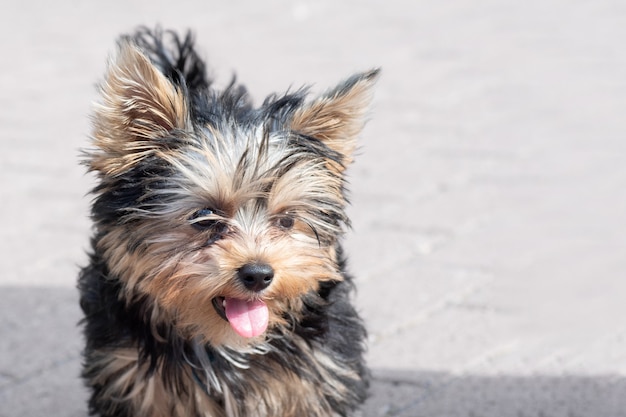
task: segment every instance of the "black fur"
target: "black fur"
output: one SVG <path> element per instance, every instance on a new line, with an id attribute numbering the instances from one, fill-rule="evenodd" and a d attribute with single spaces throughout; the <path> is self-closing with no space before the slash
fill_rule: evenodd
<path id="1" fill-rule="evenodd" d="M 102 259 L 93 253 L 90 265 L 82 270 L 79 280 L 80 304 L 85 316 L 83 322 L 87 343 L 84 353 L 86 364 L 90 362 L 92 352 L 113 347 L 136 347 L 140 350 L 142 361 L 148 362 L 153 372 L 159 364 L 163 368 L 162 375 L 175 396 L 185 387 L 178 379 L 185 377 L 179 372 L 179 366 L 195 354 L 189 341 L 183 340 L 172 327 L 150 322 L 151 300 L 145 297 L 126 303 L 120 293 L 121 285 L 118 279 L 112 277 Z M 345 274 L 345 282 L 322 282 L 319 292 L 310 294 L 305 299 L 305 313 L 300 321 L 292 323 L 294 333 L 301 337 L 339 362 L 348 365 L 361 377 L 357 380 L 333 374 L 350 388 L 350 395 L 340 403 L 332 396 L 325 399 L 340 416 L 347 416 L 366 399 L 369 376 L 362 357 L 364 348 L 361 342 L 366 338 L 365 328 L 348 299 L 353 287 L 351 278 Z M 308 360 L 291 341 L 290 335 L 270 335 L 271 351 L 264 355 L 252 354 L 245 357 L 251 368 L 257 367 L 271 369 L 270 361 L 313 383 L 326 383 Z M 206 350 L 215 374 L 230 387 L 231 392 L 237 397 L 244 397 L 248 390 L 248 385 L 258 383 L 249 378 L 248 374 L 213 352 L 211 346 L 207 345 Z M 90 414 L 105 417 L 132 417 L 120 402 L 102 395 L 106 386 L 92 385 L 93 392 L 89 404 Z M 97 369 L 86 368 L 82 376 L 89 381 L 96 376 Z M 157 333 L 167 339 L 166 343 L 155 339 L 152 329 L 154 325 L 162 326 Z"/>
<path id="2" fill-rule="evenodd" d="M 225 408 L 224 399 L 211 388 L 203 373 L 208 367 L 236 398 L 245 398 L 255 384 L 263 384 L 250 369 L 286 369 L 302 380 L 315 384 L 325 384 L 328 376 L 349 389 L 347 393 L 319 398 L 319 403 L 328 404 L 335 415 L 348 416 L 365 400 L 368 384 L 368 373 L 363 358 L 366 330 L 349 300 L 353 286 L 352 279 L 345 271 L 345 261 L 339 244 L 335 242 L 339 269 L 345 280 L 321 280 L 319 290 L 303 296 L 304 308 L 301 316 L 285 315 L 289 325 L 270 330 L 265 353 L 246 353 L 227 349 L 227 356 L 248 364 L 248 369 L 241 369 L 210 345 L 202 345 L 200 355 L 195 341 L 183 339 L 173 324 L 151 321 L 155 301 L 146 295 L 137 295 L 128 301 L 120 278 L 112 274 L 99 245 L 105 231 L 115 227 L 131 227 L 137 217 L 130 214 L 139 209 L 148 213 L 159 205 L 168 204 L 168 197 L 153 191 L 168 187 L 162 180 L 168 177 L 170 168 L 156 157 L 148 157 L 124 174 L 100 183 L 94 190 L 95 196 L 91 212 L 96 228 L 89 265 L 82 269 L 79 279 L 80 304 L 85 316 L 83 323 L 86 342 L 83 375 L 92 390 L 89 406 L 90 414 L 105 417 L 132 417 L 132 411 L 121 400 L 108 396 L 107 381 L 92 382 L 98 380 L 97 356 L 108 349 L 131 348 L 140 351 L 138 367 L 147 363 L 150 373 L 159 372 L 170 394 L 174 396 L 185 395 L 190 386 L 181 382 L 189 376 L 181 371 L 182 365 L 190 364 L 198 371 L 193 374 L 196 383 Z M 211 125 L 218 129 L 228 123 L 244 124 L 275 120 L 278 125 L 304 102 L 306 91 L 270 98 L 258 109 L 254 108 L 245 88 L 233 82 L 221 93 L 210 90 L 211 80 L 207 77 L 205 64 L 194 49 L 192 35 L 188 33 L 181 39 L 174 32 L 153 31 L 143 28 L 133 35 L 125 37 L 140 47 L 166 77 L 184 91 L 190 99 L 193 123 Z M 315 138 L 294 134 L 289 139 L 299 155 L 308 154 L 315 158 L 322 157 L 340 163 L 342 157 Z M 303 348 L 318 350 L 338 364 L 354 372 L 353 376 L 346 376 L 327 366 L 313 363 L 314 358 Z M 334 227 L 348 223 L 348 218 L 328 209 L 314 214 Z M 128 239 L 126 250 L 132 254 L 142 249 L 142 235 Z M 318 235 L 319 244 L 331 244 L 334 238 Z M 168 146 L 176 146 L 181 137 L 164 138 Z M 332 201 L 318 201 L 316 206 L 333 205 Z M 305 346 L 295 343 L 295 339 L 307 341 Z"/>

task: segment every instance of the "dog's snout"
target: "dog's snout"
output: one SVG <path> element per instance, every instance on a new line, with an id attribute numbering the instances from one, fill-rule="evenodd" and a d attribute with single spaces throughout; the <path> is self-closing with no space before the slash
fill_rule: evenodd
<path id="1" fill-rule="evenodd" d="M 271 283 L 274 277 L 274 270 L 269 264 L 257 262 L 258 263 L 250 263 L 246 264 L 238 270 L 238 278 L 248 290 L 258 292 L 268 287 Z"/>

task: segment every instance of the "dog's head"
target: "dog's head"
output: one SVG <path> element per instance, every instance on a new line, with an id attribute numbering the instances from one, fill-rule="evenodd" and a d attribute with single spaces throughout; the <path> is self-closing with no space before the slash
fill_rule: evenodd
<path id="1" fill-rule="evenodd" d="M 263 336 L 268 327 L 281 326 L 299 314 L 302 296 L 317 289 L 321 281 L 343 280 L 337 264 L 336 243 L 347 225 L 344 171 L 352 160 L 356 139 L 362 128 L 377 70 L 353 76 L 321 96 L 308 100 L 304 91 L 268 98 L 260 108 L 252 108 L 244 88 L 232 85 L 220 94 L 208 88 L 190 88 L 183 72 L 167 76 L 149 54 L 130 40 L 124 40 L 109 65 L 93 119 L 93 148 L 85 152 L 85 163 L 97 175 L 92 214 L 96 226 L 97 248 L 106 261 L 111 276 L 120 280 L 129 303 L 136 297 L 150 297 L 155 306 L 154 313 L 174 323 L 185 337 L 197 338 L 215 345 L 239 345 Z"/>

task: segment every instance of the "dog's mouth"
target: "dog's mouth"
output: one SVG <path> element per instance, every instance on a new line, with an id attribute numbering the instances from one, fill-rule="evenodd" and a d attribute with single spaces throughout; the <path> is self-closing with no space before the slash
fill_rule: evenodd
<path id="1" fill-rule="evenodd" d="M 267 328 L 269 320 L 269 311 L 266 303 L 260 300 L 246 300 L 228 297 L 214 297 L 212 301 L 213 306 L 219 316 L 223 319 L 228 322 L 235 332 L 244 337 L 255 337 L 261 335 Z"/>

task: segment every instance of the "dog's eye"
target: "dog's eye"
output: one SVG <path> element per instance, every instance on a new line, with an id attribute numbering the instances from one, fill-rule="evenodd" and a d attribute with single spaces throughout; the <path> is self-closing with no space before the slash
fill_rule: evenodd
<path id="1" fill-rule="evenodd" d="M 200 230 L 210 229 L 222 222 L 218 219 L 214 210 L 208 208 L 204 208 L 199 210 L 192 214 L 189 220 L 192 226 Z"/>
<path id="2" fill-rule="evenodd" d="M 288 214 L 284 214 L 286 215 L 281 216 L 277 219 L 276 224 L 281 228 L 285 230 L 289 230 L 289 229 L 293 228 L 295 222 L 294 217 Z"/>

